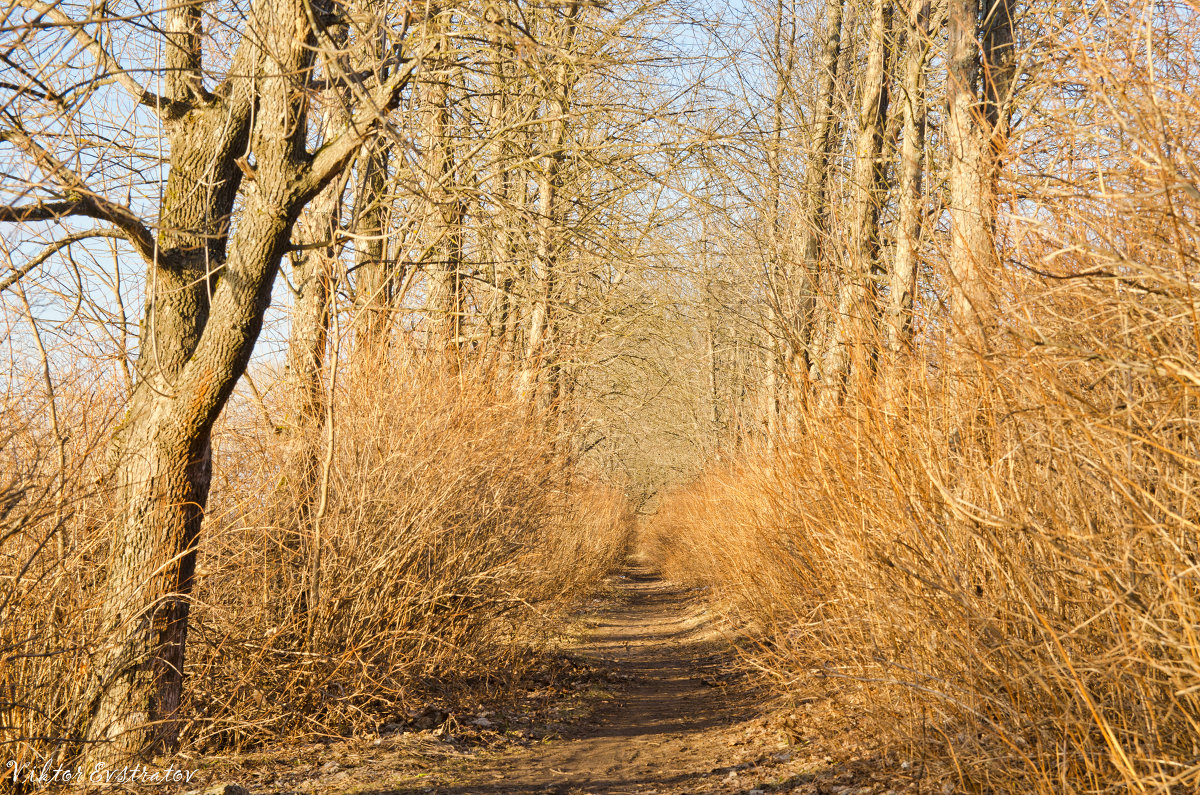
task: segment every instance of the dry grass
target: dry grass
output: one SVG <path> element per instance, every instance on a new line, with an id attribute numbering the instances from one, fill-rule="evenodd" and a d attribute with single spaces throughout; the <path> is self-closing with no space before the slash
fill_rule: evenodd
<path id="1" fill-rule="evenodd" d="M 1200 342 L 1194 269 L 1200 235 L 1191 188 L 1199 171 L 1191 45 L 1156 55 L 1153 73 L 1137 50 L 1144 22 L 1129 8 L 1110 10 L 1105 26 L 1054 32 L 1055 41 L 1076 41 L 1043 66 L 1040 82 L 1042 117 L 1012 158 L 1005 187 L 1030 198 L 1011 206 L 1005 225 L 1007 267 L 994 278 L 997 311 L 987 351 L 971 356 L 944 343 L 937 294 L 931 292 L 920 361 L 883 362 L 877 375 L 828 413 L 813 412 L 772 451 L 746 454 L 669 499 L 647 531 L 670 576 L 711 585 L 749 633 L 749 656 L 797 701 L 831 697 L 861 737 L 912 743 L 952 772 L 968 792 L 1196 792 L 1200 785 L 1200 434 L 1197 424 Z M 1194 42 L 1195 16 L 1169 9 L 1154 23 Z M 945 285 L 942 254 L 930 249 L 926 260 Z"/>
<path id="2" fill-rule="evenodd" d="M 830 678 L 840 681 L 843 709 L 862 719 L 862 734 L 930 740 L 967 782 L 1011 792 L 1091 792 L 1123 787 L 1162 792 L 1194 791 L 1200 784 L 1200 559 L 1194 424 L 1183 410 L 1195 400 L 1191 387 L 1170 376 L 1138 378 L 1136 405 L 1127 405 L 1121 376 L 1040 350 L 1002 357 L 950 402 L 945 384 L 910 383 L 890 403 L 881 397 L 848 403 L 842 412 L 815 420 L 774 452 L 748 456 L 732 468 L 715 471 L 665 504 L 650 531 L 671 577 L 714 585 L 755 642 L 748 651 L 796 700 L 830 696 Z M 939 419 L 976 415 L 968 425 Z"/>
<path id="3" fill-rule="evenodd" d="M 450 374 L 413 363 L 389 363 L 373 369 L 371 379 L 349 380 L 335 397 L 336 440 L 320 537 L 320 595 L 312 612 L 302 606 L 317 530 L 299 517 L 299 471 L 307 444 L 278 445 L 270 428 L 251 415 L 248 428 L 233 418 L 224 431 L 238 440 L 227 453 L 218 447 L 216 466 L 230 482 L 220 492 L 237 496 L 210 527 L 194 613 L 192 692 L 195 713 L 205 719 L 196 737 L 229 739 L 347 733 L 422 704 L 418 700 L 481 676 L 502 683 L 516 673 L 523 656 L 554 630 L 553 613 L 586 594 L 623 554 L 628 524 L 620 496 L 579 476 L 571 484 L 540 418 L 529 418 L 522 404 L 475 373 Z M 245 502 L 247 491 L 275 496 L 258 504 Z"/>
<path id="4" fill-rule="evenodd" d="M 103 443 L 116 418 L 112 416 L 113 394 L 102 385 L 76 375 L 56 395 L 58 429 L 52 423 L 46 395 L 40 388 L 10 382 L 0 414 L 6 430 L 0 440 L 0 754 L 5 762 L 43 762 L 52 757 L 81 731 L 86 708 L 94 639 L 93 626 L 104 553 L 104 519 L 112 510 L 94 483 Z"/>
<path id="5" fill-rule="evenodd" d="M 624 553 L 630 524 L 621 494 L 567 468 L 543 420 L 481 372 L 454 374 L 410 360 L 373 367 L 370 379 L 342 374 L 334 404 L 335 431 L 324 510 L 316 521 L 321 488 L 301 476 L 315 450 L 320 472 L 329 440 L 323 430 L 287 426 L 287 384 L 266 385 L 267 406 L 249 400 L 235 401 L 214 438 L 216 475 L 199 561 L 188 653 L 185 744 L 204 751 L 261 741 L 336 736 L 373 728 L 423 705 L 504 685 L 553 643 L 559 614 L 594 586 Z M 38 459 L 23 471 L 6 466 L 4 529 L 0 539 L 0 757 L 39 763 L 69 752 L 85 721 L 91 655 L 104 640 L 90 634 L 105 547 L 105 521 L 93 518 L 113 515 L 81 473 L 67 481 L 66 550 L 61 558 L 53 541 L 55 461 Z M 320 574 L 314 610 L 306 602 L 317 548 Z M 83 473 L 103 456 L 83 456 L 73 471 Z"/>

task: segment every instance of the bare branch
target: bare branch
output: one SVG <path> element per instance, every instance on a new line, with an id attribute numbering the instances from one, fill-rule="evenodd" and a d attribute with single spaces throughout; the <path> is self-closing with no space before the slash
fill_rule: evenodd
<path id="1" fill-rule="evenodd" d="M 35 221 L 57 220 L 70 216 L 80 216 L 93 218 L 111 223 L 119 229 L 121 236 L 128 240 L 143 258 L 150 262 L 154 261 L 156 247 L 153 234 L 140 218 L 128 208 L 96 196 L 87 195 L 74 197 L 61 201 L 21 206 L 0 206 L 0 222 L 17 223 Z"/>
<path id="2" fill-rule="evenodd" d="M 101 229 L 69 235 L 54 242 L 40 253 L 18 268 L 13 268 L 12 272 L 0 281 L 0 294 L 6 290 L 58 252 L 72 244 L 86 239 L 97 238 L 127 238 L 126 234 L 119 230 L 107 230 Z"/>
<path id="3" fill-rule="evenodd" d="M 55 220 L 71 215 L 90 217 L 107 221 L 119 228 L 142 257 L 149 263 L 156 262 L 156 246 L 154 237 L 147 225 L 128 207 L 109 201 L 90 190 L 83 179 L 50 152 L 36 142 L 22 130 L 18 128 L 0 132 L 0 140 L 11 142 L 29 154 L 39 168 L 62 186 L 67 196 L 66 200 L 49 203 L 39 202 L 33 205 L 0 207 L 0 222 L 21 222 Z"/>
<path id="4" fill-rule="evenodd" d="M 437 49 L 436 45 L 410 59 L 373 93 L 373 106 L 355 114 L 344 133 L 318 150 L 314 155 L 306 174 L 302 179 L 301 195 L 304 201 L 319 192 L 354 156 L 363 142 L 382 120 L 384 113 L 395 108 L 402 92 L 424 59 Z"/>
<path id="5" fill-rule="evenodd" d="M 191 104 L 165 98 L 145 89 L 114 56 L 109 53 L 102 44 L 85 30 L 86 21 L 75 20 L 60 10 L 57 6 L 35 0 L 16 0 L 20 5 L 48 18 L 70 32 L 74 39 L 88 51 L 109 76 L 119 83 L 138 104 L 152 108 L 165 118 L 177 118 L 192 108 Z"/>

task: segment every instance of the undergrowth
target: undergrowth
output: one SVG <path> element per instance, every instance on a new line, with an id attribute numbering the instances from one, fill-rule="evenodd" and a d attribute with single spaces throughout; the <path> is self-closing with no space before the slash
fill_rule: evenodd
<path id="1" fill-rule="evenodd" d="M 561 614 L 597 584 L 625 552 L 630 524 L 622 494 L 570 464 L 546 417 L 485 372 L 457 372 L 413 357 L 373 364 L 369 378 L 346 366 L 327 417 L 307 424 L 295 419 L 289 382 L 258 377 L 262 398 L 236 398 L 214 435 L 214 481 L 198 563 L 187 655 L 183 748 L 204 751 L 353 734 L 399 719 L 436 699 L 444 704 L 511 681 L 555 646 Z M 60 478 L 54 450 L 37 422 L 27 421 L 6 440 L 0 544 L 0 756 L 29 764 L 70 758 L 81 736 L 95 683 L 92 662 L 105 644 L 93 625 L 103 580 L 113 499 L 99 490 L 111 420 L 72 440 L 67 478 Z"/>
<path id="2" fill-rule="evenodd" d="M 1197 427 L 1200 343 L 1194 272 L 1200 229 L 1187 189 L 1198 172 L 1195 100 L 1188 89 L 1190 55 L 1162 55 L 1150 66 L 1139 51 L 1144 22 L 1107 8 L 1104 26 L 1054 32 L 1049 41 L 1074 43 L 1047 52 L 1036 76 L 1041 117 L 1009 155 L 1002 178 L 1001 270 L 988 274 L 994 309 L 985 319 L 982 346 L 944 321 L 949 281 L 945 236 L 933 231 L 923 253 L 930 284 L 914 349 L 878 359 L 842 389 L 818 382 L 772 449 L 744 450 L 666 500 L 645 533 L 672 578 L 709 585 L 746 634 L 748 656 L 794 704 L 825 702 L 851 733 L 914 758 L 934 759 L 969 792 L 1196 792 L 1200 784 L 1200 433 Z M 1193 31 L 1194 19 L 1168 15 L 1154 23 Z M 1045 174 L 1072 175 L 1053 187 Z"/>

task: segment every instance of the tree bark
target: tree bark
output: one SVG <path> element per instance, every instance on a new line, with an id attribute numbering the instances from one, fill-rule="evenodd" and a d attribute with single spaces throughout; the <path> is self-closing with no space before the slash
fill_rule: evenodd
<path id="1" fill-rule="evenodd" d="M 422 110 L 426 181 L 426 228 L 430 241 L 427 271 L 426 321 L 429 328 L 427 339 L 430 353 L 445 356 L 448 362 L 457 363 L 463 338 L 463 324 L 465 308 L 464 283 L 462 269 L 463 243 L 463 206 L 454 188 L 456 168 L 453 149 L 450 107 L 450 86 L 457 68 L 446 57 L 424 86 L 424 100 Z M 447 51 L 444 21 L 435 19 L 427 30 L 427 35 L 442 42 L 442 53 Z"/>
<path id="2" fill-rule="evenodd" d="M 902 120 L 902 138 L 900 160 L 898 215 L 887 317 L 888 349 L 895 355 L 911 346 L 913 327 L 913 307 L 917 278 L 917 260 L 923 216 L 923 164 L 926 118 L 925 69 L 930 49 L 930 0 L 913 0 L 906 22 L 907 47 L 901 84 Z"/>
<path id="3" fill-rule="evenodd" d="M 781 152 L 785 102 L 792 74 L 795 34 L 794 19 L 786 49 L 783 40 L 785 6 L 783 0 L 777 0 L 775 7 L 773 57 L 776 73 L 776 81 L 772 107 L 772 123 L 767 151 L 768 169 L 767 201 L 768 205 L 768 286 L 773 323 L 780 340 L 773 341 L 768 350 L 772 360 L 767 372 L 766 403 L 768 434 L 773 439 L 777 434 L 783 408 L 782 392 L 787 388 L 787 378 L 780 384 L 779 376 L 788 372 L 792 361 L 803 354 L 803 345 L 797 336 L 796 291 L 791 283 L 792 269 L 784 260 L 782 244 L 782 222 L 781 201 L 782 195 Z M 801 286 L 801 293 L 811 289 L 805 281 Z"/>
<path id="4" fill-rule="evenodd" d="M 260 330 L 278 268 L 300 210 L 340 171 L 377 120 L 373 116 L 356 118 L 349 131 L 311 156 L 304 149 L 306 130 L 304 92 L 316 46 L 302 0 L 256 0 L 249 13 L 249 26 L 235 54 L 228 85 L 179 118 L 169 131 L 171 149 L 159 254 L 151 268 L 139 363 L 139 378 L 126 419 L 114 442 L 117 495 L 124 514 L 113 538 L 100 618 L 109 644 L 99 666 L 83 759 L 110 762 L 169 749 L 177 738 L 189 604 L 197 549 L 211 475 L 210 430 L 244 369 Z M 411 69 L 376 93 L 376 107 L 391 108 Z M 228 216 L 240 184 L 242 207 L 236 231 L 230 239 Z M 200 288 L 193 288 L 182 275 L 190 268 L 201 273 Z M 197 92 L 200 81 L 179 77 L 178 82 Z M 194 34 L 195 63 L 199 63 L 199 39 Z M 238 157 L 249 150 L 255 165 Z"/>
<path id="5" fill-rule="evenodd" d="M 572 5 L 566 16 L 559 63 L 549 87 L 551 94 L 548 103 L 548 119 L 545 123 L 545 136 L 541 143 L 543 152 L 537 177 L 538 195 L 534 261 L 531 268 L 534 284 L 534 294 L 525 359 L 519 382 L 519 394 L 536 403 L 536 386 L 541 372 L 547 365 L 553 322 L 551 311 L 556 285 L 558 262 L 558 191 L 570 103 L 571 83 L 568 70 L 568 53 L 574 41 L 579 5 Z"/>
<path id="6" fill-rule="evenodd" d="M 354 267 L 357 310 L 361 313 L 359 331 L 360 338 L 356 340 L 354 358 L 364 372 L 369 372 L 385 351 L 391 328 L 392 293 L 397 277 L 385 254 L 388 210 L 387 197 L 388 145 L 380 136 L 368 143 L 359 155 L 358 182 L 355 192 L 355 225 L 356 249 Z"/>
<path id="7" fill-rule="evenodd" d="M 502 131 L 509 115 L 508 95 L 515 92 L 506 64 L 502 36 L 507 22 L 506 8 L 500 7 L 495 20 L 497 38 L 493 46 L 492 96 L 488 110 L 488 123 L 491 140 L 490 152 L 491 166 L 487 181 L 490 207 L 488 233 L 491 237 L 490 256 L 490 276 L 492 299 L 489 308 L 488 326 L 490 338 L 488 355 L 505 371 L 512 366 L 512 342 L 509 332 L 509 317 L 512 310 L 512 292 L 516 276 L 510 234 L 513 173 L 510 160 L 511 150 L 510 136 Z"/>
<path id="8" fill-rule="evenodd" d="M 948 151 L 951 234 L 951 304 L 953 325 L 965 352 L 981 353 L 987 345 L 994 298 L 988 289 L 988 277 L 998 266 L 995 238 L 997 167 L 1008 133 L 1008 96 L 1013 80 L 1013 24 L 1010 0 L 995 0 L 981 20 L 979 0 L 950 0 L 948 8 L 948 110 L 946 134 Z"/>
<path id="9" fill-rule="evenodd" d="M 319 524 L 322 459 L 318 436 L 327 421 L 330 408 L 327 382 L 332 385 L 333 372 L 327 372 L 326 358 L 329 345 L 329 330 L 338 276 L 341 243 L 338 239 L 345 177 L 338 177 L 325 186 L 300 214 L 292 235 L 297 251 L 291 257 L 295 291 L 288 346 L 288 365 L 296 417 L 292 432 L 292 457 L 298 470 L 292 491 L 296 499 L 297 531 L 286 548 L 291 558 L 280 569 L 280 575 L 288 579 L 285 592 L 295 594 L 295 613 L 310 618 L 316 601 L 310 591 L 319 563 Z M 331 141 L 344 133 L 347 124 L 343 93 L 330 88 L 325 93 L 321 140 Z M 334 40 L 344 42 L 344 31 L 339 30 Z M 300 588 L 290 578 L 299 572 Z M 340 76 L 326 73 L 328 81 L 333 82 Z"/>
<path id="10" fill-rule="evenodd" d="M 305 431 L 320 425 L 325 413 L 323 374 L 328 343 L 328 331 L 337 262 L 341 245 L 338 239 L 344 180 L 338 179 L 331 182 L 309 203 L 297 221 L 293 237 L 297 250 L 291 257 L 295 293 L 288 344 L 288 364 L 294 391 L 298 426 Z M 340 98 L 330 96 L 325 103 L 322 140 L 332 140 L 345 132 L 346 124 Z"/>
<path id="11" fill-rule="evenodd" d="M 804 192 L 805 206 L 801 227 L 800 262 L 801 273 L 798 279 L 798 309 L 795 321 L 799 351 L 790 368 L 798 373 L 807 368 L 813 381 L 820 378 L 820 328 L 825 324 L 818 318 L 817 287 L 820 281 L 821 255 L 827 224 L 826 200 L 828 192 L 829 167 L 832 132 L 834 128 L 833 109 L 841 51 L 843 0 L 827 0 L 825 37 L 817 70 L 817 83 L 813 110 L 809 160 Z"/>
<path id="12" fill-rule="evenodd" d="M 875 281 L 878 274 L 879 232 L 879 216 L 886 187 L 886 168 L 881 158 L 884 128 L 886 122 L 890 81 L 887 71 L 887 36 L 890 26 L 891 0 L 874 0 L 868 46 L 867 64 L 860 91 L 861 102 L 857 122 L 857 141 L 851 181 L 852 199 L 851 245 L 849 253 L 849 273 L 839 295 L 838 306 L 826 359 L 822 402 L 827 403 L 837 395 L 848 375 L 862 376 L 869 369 L 878 335 L 878 305 Z"/>
<path id="13" fill-rule="evenodd" d="M 111 545 L 100 621 L 111 644 L 100 666 L 87 736 L 89 743 L 111 742 L 112 747 L 88 746 L 85 759 L 124 758 L 170 746 L 175 740 L 175 721 L 181 695 L 183 658 L 196 546 L 211 479 L 210 422 L 199 421 L 182 428 L 179 415 L 190 409 L 183 373 L 194 356 L 211 313 L 210 293 L 224 282 L 213 275 L 226 261 L 228 223 L 243 174 L 235 161 L 249 144 L 253 96 L 239 80 L 225 100 L 165 121 L 170 158 L 155 259 L 148 268 L 146 304 L 139 332 L 138 376 L 125 418 L 115 431 L 112 446 L 117 501 L 125 511 Z M 173 102 L 196 103 L 200 76 L 200 26 L 197 6 L 175 6 L 167 15 L 166 96 Z M 233 69 L 244 74 L 258 67 L 258 54 L 240 47 Z"/>

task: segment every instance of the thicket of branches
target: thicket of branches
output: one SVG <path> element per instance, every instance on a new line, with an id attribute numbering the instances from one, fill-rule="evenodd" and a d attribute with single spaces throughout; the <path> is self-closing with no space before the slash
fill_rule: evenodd
<path id="1" fill-rule="evenodd" d="M 101 759 L 370 726 L 424 694 L 520 659 L 567 594 L 585 591 L 624 551 L 632 509 L 655 513 L 647 532 L 672 576 L 712 584 L 744 625 L 759 665 L 799 702 L 836 694 L 883 741 L 918 742 L 966 785 L 1020 791 L 1183 790 L 1197 786 L 1198 662 L 1193 407 L 1198 371 L 1194 309 L 1196 9 L 1186 2 L 1073 5 L 1002 0 L 765 0 L 732 6 L 682 2 L 279 2 L 90 5 L 11 0 L 0 24 L 0 177 L 6 372 L 0 518 L 0 740 L 22 760 Z"/>
<path id="2" fill-rule="evenodd" d="M 762 9 L 763 68 L 777 88 L 762 93 L 756 118 L 774 116 L 765 157 L 749 162 L 761 191 L 739 199 L 740 216 L 703 206 L 729 228 L 749 217 L 761 233 L 754 243 L 730 231 L 717 244 L 726 263 L 743 263 L 742 295 L 761 293 L 765 377 L 742 409 L 769 432 L 667 499 L 648 530 L 671 576 L 712 586 L 746 631 L 748 654 L 802 710 L 796 726 L 817 743 L 873 746 L 894 761 L 924 759 L 911 773 L 912 785 L 1015 792 L 1188 792 L 1200 785 L 1195 732 L 1200 727 L 1196 487 L 1194 479 L 1196 168 L 1195 7 L 1185 3 L 1082 6 L 959 2 L 899 4 L 831 2 L 823 13 L 785 3 Z"/>

